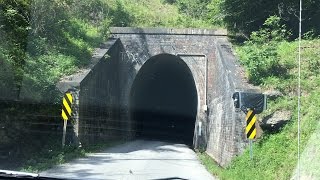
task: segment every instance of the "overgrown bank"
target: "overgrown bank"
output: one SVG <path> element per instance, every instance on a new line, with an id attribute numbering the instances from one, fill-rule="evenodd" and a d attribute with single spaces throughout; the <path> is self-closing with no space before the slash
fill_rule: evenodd
<path id="1" fill-rule="evenodd" d="M 263 28 L 256 32 L 252 33 L 250 39 L 243 44 L 235 46 L 237 55 L 244 66 L 250 82 L 257 85 L 261 86 L 263 90 L 272 90 L 280 91 L 282 95 L 276 98 L 268 100 L 268 110 L 259 116 L 260 121 L 271 116 L 276 112 L 285 110 L 291 112 L 291 117 L 287 124 L 278 131 L 270 131 L 266 129 L 261 139 L 254 143 L 253 149 L 254 155 L 254 160 L 250 160 L 248 148 L 243 154 L 235 158 L 229 166 L 224 169 L 217 166 L 211 158 L 205 154 L 200 154 L 199 157 L 209 170 L 223 179 L 290 179 L 294 174 L 295 168 L 297 167 L 298 151 L 297 109 L 298 73 L 298 40 L 288 41 L 285 28 L 280 23 L 278 17 L 271 17 L 266 22 Z M 307 145 L 309 138 L 319 132 L 319 127 L 320 111 L 318 110 L 320 103 L 320 93 L 319 89 L 320 85 L 320 55 L 317 49 L 320 45 L 320 39 L 308 39 L 305 35 L 302 44 L 301 85 L 302 91 L 301 98 L 301 152 L 310 148 Z M 320 171 L 307 169 L 305 173 L 305 177 L 312 178 L 316 178 L 320 177 Z M 308 158 L 319 158 L 319 153 L 316 150 L 307 157 L 302 157 L 302 161 Z M 319 144 L 312 146 L 314 150 L 320 148 Z M 307 162 L 301 164 L 302 168 L 307 165 Z"/>
<path id="2" fill-rule="evenodd" d="M 196 7 L 192 6 L 190 11 L 182 12 L 181 6 L 175 3 L 170 3 L 160 0 L 64 0 L 15 0 L 0 0 L 0 115 L 0 165 L 4 162 L 13 163 L 12 166 L 16 166 L 15 162 L 31 164 L 30 168 L 25 168 L 32 171 L 37 169 L 32 167 L 46 166 L 55 162 L 64 162 L 62 155 L 71 156 L 77 156 L 83 152 L 72 149 L 60 150 L 53 146 L 60 143 L 62 121 L 60 117 L 61 99 L 62 94 L 57 90 L 56 83 L 61 77 L 71 74 L 83 68 L 90 63 L 91 56 L 95 48 L 109 37 L 109 27 L 113 26 L 154 27 L 211 27 L 212 25 L 201 19 Z M 44 148 L 44 151 L 52 150 L 52 153 L 39 151 L 38 148 Z M 44 155 L 54 158 L 49 161 Z M 40 161 L 36 161 L 33 157 L 40 157 Z"/>
<path id="3" fill-rule="evenodd" d="M 41 0 L 20 0 L 16 1 L 0 0 L 0 20 L 1 24 L 0 29 L 1 36 L 0 53 L 1 62 L 0 73 L 0 90 L 1 94 L 0 99 L 22 99 L 37 102 L 58 102 L 59 95 L 55 88 L 55 84 L 61 76 L 71 74 L 84 67 L 89 63 L 93 50 L 108 38 L 109 27 L 114 26 L 153 27 L 165 26 L 166 27 L 194 27 L 203 26 L 210 27 L 211 25 L 200 19 L 191 18 L 185 13 L 180 13 L 179 9 L 175 4 L 171 4 L 158 0 L 145 1 L 113 0 L 108 1 L 104 0 L 55 0 L 51 1 Z"/>

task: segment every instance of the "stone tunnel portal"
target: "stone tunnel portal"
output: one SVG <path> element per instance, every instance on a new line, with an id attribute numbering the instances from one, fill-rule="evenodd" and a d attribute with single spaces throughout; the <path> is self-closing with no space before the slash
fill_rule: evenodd
<path id="1" fill-rule="evenodd" d="M 133 83 L 130 96 L 130 115 L 136 134 L 135 132 L 137 138 L 157 139 L 161 140 L 185 143 L 192 146 L 193 141 L 194 131 L 197 113 L 198 99 L 196 86 L 191 72 L 188 66 L 183 60 L 176 56 L 168 54 L 160 54 L 149 59 L 140 69 Z"/>

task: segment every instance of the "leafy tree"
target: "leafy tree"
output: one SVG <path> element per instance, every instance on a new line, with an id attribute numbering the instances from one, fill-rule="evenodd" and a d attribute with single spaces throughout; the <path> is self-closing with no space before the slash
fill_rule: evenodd
<path id="1" fill-rule="evenodd" d="M 232 32 L 237 33 L 241 33 L 247 37 L 251 32 L 256 31 L 261 28 L 266 19 L 271 16 L 276 15 L 281 18 L 281 23 L 285 24 L 288 30 L 292 32 L 293 37 L 297 37 L 298 31 L 298 25 L 299 21 L 298 17 L 299 11 L 299 1 L 297 0 L 233 0 L 224 0 L 222 7 L 222 9 L 224 16 L 224 20 L 228 29 Z M 314 34 L 320 34 L 320 24 L 317 22 L 320 17 L 320 3 L 316 0 L 304 0 L 303 3 L 303 33 L 313 30 Z"/>
<path id="2" fill-rule="evenodd" d="M 224 15 L 222 11 L 222 6 L 224 1 L 222 0 L 212 0 L 207 6 L 208 11 L 207 14 L 207 21 L 211 23 L 212 24 L 222 26 L 224 25 L 223 19 Z"/>
<path id="3" fill-rule="evenodd" d="M 25 56 L 25 51 L 27 44 L 28 32 L 30 28 L 29 24 L 30 0 L 18 0 L 14 1 L 8 0 L 0 0 L 0 39 L 1 45 L 0 49 L 2 49 L 0 52 L 0 61 L 2 68 L 7 67 L 9 68 L 10 77 L 14 77 L 14 79 L 10 78 L 6 78 L 6 76 L 1 76 L 1 82 L 2 86 L 14 83 L 14 88 L 11 87 L 13 91 L 17 91 L 19 88 L 23 74 L 23 68 Z"/>
<path id="4" fill-rule="evenodd" d="M 287 40 L 290 33 L 286 30 L 286 26 L 282 24 L 279 17 L 275 16 L 270 16 L 264 23 L 260 30 L 252 32 L 250 36 L 250 40 L 246 41 L 242 47 L 237 49 L 239 54 L 241 57 L 241 62 L 246 68 L 247 73 L 250 82 L 259 85 L 264 82 L 265 78 L 273 77 L 282 78 L 287 78 L 287 73 L 290 68 L 289 64 L 283 65 L 285 64 L 279 61 L 279 56 L 277 50 L 279 42 L 283 42 Z"/>
<path id="5" fill-rule="evenodd" d="M 196 18 L 202 18 L 206 15 L 207 11 L 207 7 L 205 7 L 209 4 L 210 0 L 177 0 L 176 3 L 178 5 L 180 12 L 182 12 L 186 14 L 191 17 Z"/>
<path id="6" fill-rule="evenodd" d="M 1 24 L 0 28 L 7 37 L 7 38 L 11 40 L 16 48 L 18 48 L 25 49 L 27 40 L 26 38 L 28 34 L 29 27 L 29 20 L 30 4 L 30 0 L 14 0 L 16 1 L 8 0 L 0 0 L 0 22 Z"/>

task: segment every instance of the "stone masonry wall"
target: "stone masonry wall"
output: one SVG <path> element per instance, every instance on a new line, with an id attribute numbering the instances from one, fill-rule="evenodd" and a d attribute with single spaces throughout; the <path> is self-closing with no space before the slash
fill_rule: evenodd
<path id="1" fill-rule="evenodd" d="M 232 94 L 238 89 L 244 89 L 249 86 L 242 78 L 242 72 L 231 49 L 231 45 L 226 38 L 217 38 L 215 43 L 216 61 L 209 64 L 210 73 L 209 75 L 209 79 L 211 87 L 212 93 L 208 93 L 208 97 L 209 113 L 207 130 L 208 132 L 208 140 L 206 152 L 211 156 L 222 166 L 226 166 L 232 159 L 236 155 L 242 152 L 244 148 L 246 139 L 244 135 L 244 130 L 245 124 L 244 115 L 242 112 L 236 113 L 233 103 Z"/>
<path id="2" fill-rule="evenodd" d="M 131 128 L 130 130 L 127 106 L 126 96 L 126 91 L 130 86 L 130 80 L 129 75 L 132 70 L 131 66 L 126 63 L 128 59 L 125 53 L 124 48 L 120 40 L 118 38 L 108 50 L 107 53 L 91 70 L 91 71 L 80 84 L 81 89 L 80 90 L 80 131 L 83 138 L 92 142 L 99 140 L 130 138 Z"/>
<path id="3" fill-rule="evenodd" d="M 179 56 L 190 68 L 196 85 L 198 97 L 198 105 L 194 136 L 194 147 L 204 150 L 216 160 L 221 166 L 226 166 L 234 156 L 242 152 L 246 143 L 244 132 L 245 121 L 242 113 L 236 113 L 233 104 L 232 95 L 236 89 L 245 89 L 249 87 L 232 51 L 224 31 L 192 29 L 130 28 L 111 28 L 112 37 L 103 45 L 99 48 L 93 58 L 92 63 L 88 68 L 74 75 L 64 78 L 58 85 L 59 89 L 63 92 L 69 89 L 76 89 L 79 94 L 79 117 L 75 125 L 77 126 L 80 142 L 85 143 L 95 142 L 99 140 L 122 139 L 130 139 L 134 137 L 135 130 L 130 119 L 129 106 L 131 86 L 141 67 L 153 56 L 165 53 Z M 201 135 L 199 135 L 199 122 L 202 122 Z"/>
<path id="4" fill-rule="evenodd" d="M 243 115 L 235 112 L 232 99 L 232 95 L 236 89 L 244 89 L 249 86 L 246 82 L 241 73 L 241 69 L 237 63 L 225 34 L 216 31 L 184 29 L 180 30 L 174 29 L 152 29 L 130 28 L 113 28 L 111 31 L 114 37 L 119 38 L 123 44 L 129 59 L 134 67 L 133 73 L 128 76 L 133 80 L 135 76 L 146 61 L 153 56 L 164 53 L 172 54 L 180 57 L 189 67 L 193 75 L 196 85 L 198 93 L 198 113 L 195 128 L 194 144 L 195 148 L 203 149 L 217 161 L 220 165 L 224 166 L 228 164 L 234 156 L 242 151 L 245 145 L 244 127 L 245 123 Z M 202 121 L 202 136 L 198 136 L 198 123 Z M 205 106 L 209 107 L 205 112 Z"/>
<path id="5" fill-rule="evenodd" d="M 215 53 L 214 36 L 210 35 L 197 35 L 193 36 L 185 32 L 177 32 L 178 34 L 174 35 L 160 29 L 150 29 L 114 28 L 110 30 L 114 38 L 119 38 L 123 44 L 129 59 L 129 60 L 133 66 L 133 73 L 127 76 L 132 80 L 134 80 L 135 76 L 146 61 L 153 56 L 164 53 L 176 55 L 183 59 L 190 69 L 193 75 L 196 85 L 198 93 L 198 105 L 197 124 L 200 120 L 204 125 L 206 122 L 207 114 L 204 110 L 204 108 L 207 103 L 206 97 L 207 85 L 206 81 L 207 75 L 207 61 L 214 61 L 215 57 Z M 194 141 L 194 145 L 200 148 L 200 146 L 205 146 L 205 134 L 201 137 L 195 136 Z M 125 93 L 129 96 L 130 88 L 125 89 L 129 90 Z M 123 99 L 126 101 L 129 99 Z M 198 128 L 195 129 L 197 132 Z"/>
<path id="6" fill-rule="evenodd" d="M 73 140 L 76 142 L 79 141 L 83 144 L 90 144 L 98 142 L 118 139 L 122 139 L 130 137 L 130 129 L 128 128 L 129 120 L 126 113 L 127 109 L 125 104 L 121 103 L 125 92 L 123 92 L 128 80 L 127 75 L 129 74 L 130 68 L 125 62 L 127 61 L 123 45 L 119 39 L 111 38 L 99 48 L 94 53 L 91 64 L 85 69 L 81 70 L 77 73 L 68 77 L 63 78 L 57 85 L 61 92 L 71 91 L 75 96 L 78 95 L 79 99 L 78 103 L 73 110 L 73 124 L 74 134 L 78 134 L 78 139 Z"/>

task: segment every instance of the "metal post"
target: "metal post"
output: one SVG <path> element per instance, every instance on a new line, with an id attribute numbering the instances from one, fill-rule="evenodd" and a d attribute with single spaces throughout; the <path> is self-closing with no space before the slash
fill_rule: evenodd
<path id="1" fill-rule="evenodd" d="M 67 120 L 62 120 L 64 121 L 63 132 L 62 143 L 62 147 L 66 146 L 65 145 L 66 131 L 67 124 Z"/>
<path id="2" fill-rule="evenodd" d="M 250 158 L 252 161 L 253 157 L 253 153 L 252 144 L 252 140 L 250 138 L 249 142 L 250 150 Z"/>

